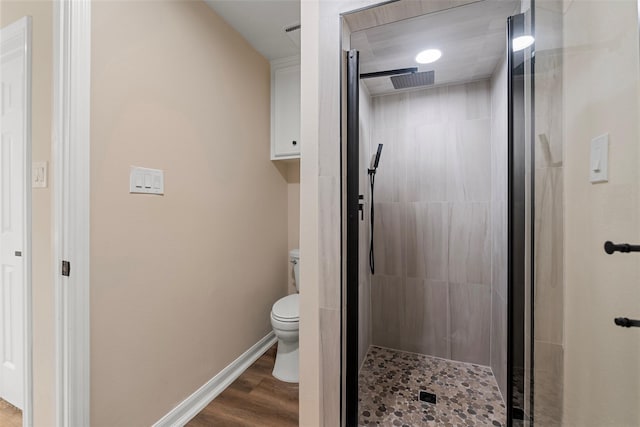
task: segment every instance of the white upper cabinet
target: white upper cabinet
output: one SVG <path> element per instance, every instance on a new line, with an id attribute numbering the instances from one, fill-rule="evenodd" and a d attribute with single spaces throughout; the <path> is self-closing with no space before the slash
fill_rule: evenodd
<path id="1" fill-rule="evenodd" d="M 298 57 L 282 60 L 272 61 L 271 66 L 272 83 L 271 108 L 271 160 L 299 158 L 300 154 L 300 67 Z"/>

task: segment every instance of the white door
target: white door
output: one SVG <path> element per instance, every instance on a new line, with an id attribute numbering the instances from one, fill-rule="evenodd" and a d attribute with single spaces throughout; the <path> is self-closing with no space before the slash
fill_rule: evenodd
<path id="1" fill-rule="evenodd" d="M 28 129 L 26 125 L 27 115 L 26 45 L 25 28 L 28 24 L 26 18 L 0 30 L 0 222 L 0 397 L 19 408 L 23 408 L 24 368 L 23 344 L 24 336 L 24 324 L 23 320 L 25 280 L 24 250 L 26 246 L 26 185 L 25 168 L 27 136 Z"/>

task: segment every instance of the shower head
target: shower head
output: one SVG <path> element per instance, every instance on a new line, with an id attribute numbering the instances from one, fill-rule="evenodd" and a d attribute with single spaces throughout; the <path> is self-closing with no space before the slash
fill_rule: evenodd
<path id="1" fill-rule="evenodd" d="M 371 161 L 369 171 L 370 173 L 373 172 L 375 173 L 376 168 L 377 169 L 379 162 L 383 145 L 384 144 L 378 144 L 377 152 L 373 155 Z"/>
<path id="2" fill-rule="evenodd" d="M 409 74 L 399 75 L 395 75 L 390 78 L 393 85 L 394 89 L 405 89 L 433 85 L 435 81 L 434 71 L 426 71 L 422 72 L 418 72 Z"/>

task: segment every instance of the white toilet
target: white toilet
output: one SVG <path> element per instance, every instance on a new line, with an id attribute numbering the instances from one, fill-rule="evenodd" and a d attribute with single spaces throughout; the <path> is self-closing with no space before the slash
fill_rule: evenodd
<path id="1" fill-rule="evenodd" d="M 272 373 L 274 377 L 282 381 L 293 383 L 299 383 L 299 294 L 296 293 L 279 299 L 272 307 L 271 316 L 271 323 L 275 334 L 278 339 L 277 354 L 274 368 Z M 299 292 L 299 249 L 295 249 L 290 252 L 290 261 L 293 266 L 295 285 Z"/>

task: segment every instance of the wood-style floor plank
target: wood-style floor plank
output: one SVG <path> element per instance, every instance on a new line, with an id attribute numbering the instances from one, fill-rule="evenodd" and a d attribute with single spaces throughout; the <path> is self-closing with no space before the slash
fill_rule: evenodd
<path id="1" fill-rule="evenodd" d="M 271 374 L 275 362 L 276 346 L 274 345 L 264 354 L 223 392 L 188 423 L 188 427 L 208 427 L 212 426 L 229 427 L 253 427 L 257 426 L 276 427 L 298 426 L 298 384 L 285 383 L 274 378 Z"/>
<path id="2" fill-rule="evenodd" d="M 5 427 L 22 427 L 22 411 L 0 398 L 0 426 Z"/>

